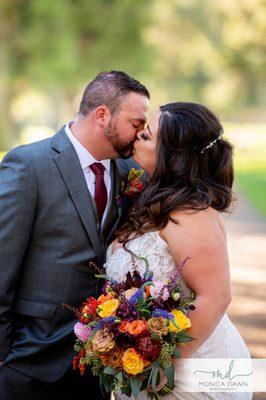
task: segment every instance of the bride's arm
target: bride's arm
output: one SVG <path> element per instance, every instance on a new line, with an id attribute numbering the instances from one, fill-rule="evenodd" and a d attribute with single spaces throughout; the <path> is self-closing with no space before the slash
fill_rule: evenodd
<path id="1" fill-rule="evenodd" d="M 181 352 L 181 357 L 193 357 L 193 353 L 202 345 L 211 334 L 224 314 L 231 300 L 231 293 L 229 265 L 226 242 L 226 238 L 218 218 L 214 217 L 215 210 L 206 210 L 195 213 L 187 212 L 176 212 L 171 215 L 180 222 L 178 225 L 171 222 L 163 229 L 161 233 L 167 242 L 171 253 L 174 258 L 177 265 L 181 265 L 184 259 L 190 257 L 183 268 L 182 274 L 186 285 L 192 289 L 196 296 L 196 309 L 189 312 L 189 318 L 191 319 L 192 327 L 186 331 L 196 339 L 180 348 Z"/>

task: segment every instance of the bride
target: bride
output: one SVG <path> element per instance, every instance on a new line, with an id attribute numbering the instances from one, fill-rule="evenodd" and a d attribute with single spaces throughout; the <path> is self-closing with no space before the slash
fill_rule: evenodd
<path id="1" fill-rule="evenodd" d="M 161 106 L 150 121 L 145 130 L 140 132 L 134 146 L 134 159 L 147 173 L 149 177 L 148 183 L 139 196 L 130 213 L 128 220 L 117 233 L 117 238 L 109 247 L 107 254 L 106 274 L 118 281 L 122 281 L 128 271 L 132 270 L 131 255 L 127 249 L 139 256 L 147 258 L 156 278 L 167 280 L 188 256 L 189 258 L 183 268 L 181 282 L 184 291 L 188 293 L 194 292 L 196 308 L 188 313 L 193 327 L 186 331 L 196 339 L 180 348 L 181 360 L 185 358 L 250 358 L 249 352 L 242 338 L 226 314 L 227 308 L 231 300 L 230 277 L 225 228 L 220 214 L 228 210 L 232 202 L 233 167 L 232 160 L 232 146 L 222 136 L 222 127 L 216 116 L 204 106 L 198 104 L 178 102 Z M 183 393 L 178 390 L 179 380 L 177 372 L 175 378 L 176 390 L 163 399 L 252 399 L 251 393 Z M 143 263 L 140 259 L 137 263 L 140 274 L 145 271 Z M 142 391 L 138 399 L 147 399 L 147 393 Z M 117 399 L 127 399 L 125 395 L 117 394 Z"/>

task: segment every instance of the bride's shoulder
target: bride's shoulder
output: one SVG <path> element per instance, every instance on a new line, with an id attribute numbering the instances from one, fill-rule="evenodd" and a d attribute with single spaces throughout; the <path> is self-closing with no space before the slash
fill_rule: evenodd
<path id="1" fill-rule="evenodd" d="M 214 233 L 221 234 L 226 238 L 226 232 L 224 224 L 221 213 L 213 208 L 209 206 L 206 210 L 198 210 L 198 211 L 189 209 L 185 210 L 175 211 L 171 212 L 170 217 L 171 218 L 162 233 L 165 235 L 174 233 L 178 234 L 178 232 L 182 233 L 187 232 L 192 236 L 200 234 L 202 239 L 205 235 L 209 235 L 212 231 Z"/>

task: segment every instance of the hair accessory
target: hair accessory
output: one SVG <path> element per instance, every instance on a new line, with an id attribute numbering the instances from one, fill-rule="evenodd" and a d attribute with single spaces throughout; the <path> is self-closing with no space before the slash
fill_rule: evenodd
<path id="1" fill-rule="evenodd" d="M 205 150 L 206 150 L 213 147 L 215 143 L 219 140 L 223 140 L 222 136 L 220 134 L 220 136 L 216 138 L 216 139 L 212 141 L 206 146 L 201 150 L 201 154 L 203 154 Z"/>

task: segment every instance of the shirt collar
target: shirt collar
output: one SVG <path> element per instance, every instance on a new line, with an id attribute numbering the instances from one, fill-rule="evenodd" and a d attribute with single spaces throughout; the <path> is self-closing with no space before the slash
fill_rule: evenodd
<path id="1" fill-rule="evenodd" d="M 94 158 L 91 154 L 78 140 L 73 134 L 71 131 L 70 126 L 72 121 L 70 121 L 66 124 L 65 129 L 65 131 L 68 137 L 75 149 L 79 158 L 82 169 L 84 170 L 90 166 L 92 164 L 96 162 L 100 162 L 105 168 L 109 175 L 110 173 L 110 159 L 106 159 L 99 161 Z"/>

